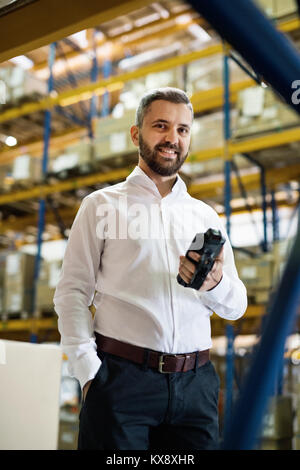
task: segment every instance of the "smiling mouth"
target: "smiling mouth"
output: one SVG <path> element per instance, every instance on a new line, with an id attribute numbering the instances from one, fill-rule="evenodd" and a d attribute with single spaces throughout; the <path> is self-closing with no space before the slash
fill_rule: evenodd
<path id="1" fill-rule="evenodd" d="M 160 154 L 168 158 L 172 158 L 177 156 L 178 152 L 176 150 L 164 147 L 159 147 L 158 150 Z"/>

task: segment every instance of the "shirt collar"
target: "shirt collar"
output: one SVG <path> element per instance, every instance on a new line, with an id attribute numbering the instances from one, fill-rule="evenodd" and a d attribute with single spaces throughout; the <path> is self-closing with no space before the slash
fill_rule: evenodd
<path id="1" fill-rule="evenodd" d="M 156 195 L 161 197 L 156 185 L 152 179 L 137 165 L 132 172 L 128 176 L 126 179 L 127 182 L 139 185 L 149 190 Z M 177 173 L 177 178 L 172 188 L 171 192 L 166 197 L 179 194 L 183 192 L 187 192 L 187 188 L 186 185 L 180 176 Z"/>

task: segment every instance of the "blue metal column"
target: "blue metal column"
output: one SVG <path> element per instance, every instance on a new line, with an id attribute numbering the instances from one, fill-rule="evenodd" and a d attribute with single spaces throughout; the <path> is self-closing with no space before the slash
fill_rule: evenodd
<path id="1" fill-rule="evenodd" d="M 45 200 L 40 198 L 39 205 L 38 225 L 37 246 L 37 253 L 35 259 L 34 279 L 33 290 L 32 308 L 32 312 L 35 316 L 36 310 L 36 286 L 38 282 L 41 258 L 42 241 L 42 237 L 44 229 L 45 213 Z M 47 173 L 49 144 L 51 131 L 51 111 L 46 110 L 45 115 L 44 140 L 43 156 L 42 163 L 42 173 L 43 179 L 45 178 Z M 50 94 L 53 89 L 53 67 L 55 59 L 56 43 L 52 43 L 50 46 L 48 62 L 49 68 L 48 93 Z M 31 339 L 32 343 L 37 341 L 36 335 L 32 335 Z"/>
<path id="2" fill-rule="evenodd" d="M 259 167 L 260 171 L 260 181 L 262 201 L 263 224 L 263 233 L 262 250 L 267 253 L 269 246 L 268 248 L 268 244 L 267 223 L 268 225 L 267 216 L 267 195 L 266 180 L 265 169 L 263 165 L 251 156 L 247 154 L 242 154 L 242 155 L 257 166 Z"/>
<path id="3" fill-rule="evenodd" d="M 296 100 L 292 100 L 292 94 L 296 90 L 292 88 L 294 82 L 300 78 L 300 55 L 296 48 L 284 34 L 278 31 L 272 23 L 252 0 L 211 0 L 207 1 L 195 0 L 188 1 L 210 24 L 227 43 L 240 54 L 253 69 L 258 77 L 262 77 L 265 83 L 271 85 L 278 94 L 300 114 L 300 107 Z"/>
<path id="4" fill-rule="evenodd" d="M 275 193 L 273 189 L 271 192 L 271 199 L 272 219 L 273 238 L 273 242 L 275 242 L 279 240 L 280 238 L 279 223 L 279 219 L 277 205 L 275 197 Z"/>
<path id="5" fill-rule="evenodd" d="M 225 151 L 224 160 L 224 175 L 225 181 L 224 196 L 224 200 L 226 219 L 226 228 L 229 238 L 231 233 L 231 223 L 230 225 L 231 210 L 231 164 L 228 146 L 229 141 L 231 132 L 230 127 L 230 81 L 229 58 L 227 53 L 225 49 L 223 60 L 223 72 L 224 94 L 224 103 L 223 107 L 224 115 L 224 137 L 225 143 L 224 147 Z M 226 49 L 226 46 L 223 47 Z"/>
<path id="6" fill-rule="evenodd" d="M 97 44 L 96 40 L 97 32 L 95 29 L 93 32 L 93 54 L 92 59 L 91 80 L 92 82 L 96 82 L 98 80 L 99 70 L 97 56 Z M 93 138 L 93 130 L 92 123 L 94 118 L 97 117 L 97 105 L 99 97 L 94 94 L 92 97 L 91 102 L 90 108 L 89 125 L 89 134 L 90 138 Z"/>
<path id="7" fill-rule="evenodd" d="M 229 428 L 231 420 L 232 415 L 233 397 L 234 375 L 234 333 L 233 326 L 229 323 L 226 327 L 227 348 L 226 353 L 226 363 L 225 384 L 226 388 L 225 397 L 224 422 L 224 428 L 225 434 Z"/>
<path id="8" fill-rule="evenodd" d="M 224 126 L 224 139 L 225 143 L 224 147 L 225 151 L 224 158 L 224 177 L 225 181 L 224 196 L 224 200 L 226 219 L 226 228 L 229 238 L 231 234 L 231 163 L 228 145 L 231 136 L 230 113 L 230 79 L 229 58 L 226 45 L 224 45 L 223 66 L 224 103 L 223 109 L 224 115 L 223 128 Z M 225 431 L 228 427 L 230 422 L 232 409 L 233 395 L 234 358 L 234 352 L 233 348 L 234 336 L 232 325 L 227 325 L 226 328 L 227 346 L 226 361 L 226 382 L 224 418 L 224 423 Z"/>
<path id="9" fill-rule="evenodd" d="M 110 107 L 110 96 L 108 91 L 106 91 L 103 96 L 102 99 L 102 103 L 101 116 L 104 117 L 108 115 L 109 115 Z M 112 63 L 110 59 L 105 59 L 104 62 L 102 70 L 103 70 L 103 79 L 108 78 L 111 76 L 112 72 Z"/>

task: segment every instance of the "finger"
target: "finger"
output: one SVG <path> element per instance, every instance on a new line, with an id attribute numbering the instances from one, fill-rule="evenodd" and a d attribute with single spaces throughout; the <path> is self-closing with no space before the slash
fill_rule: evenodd
<path id="1" fill-rule="evenodd" d="M 180 266 L 184 266 L 191 274 L 193 274 L 195 270 L 195 264 L 187 258 L 185 257 L 180 257 L 181 261 L 180 262 Z"/>
<path id="2" fill-rule="evenodd" d="M 186 268 L 186 266 L 182 265 L 181 266 L 179 270 L 179 274 L 182 276 L 183 274 L 189 281 L 192 277 L 194 273 L 195 272 L 193 272 Z"/>
<path id="3" fill-rule="evenodd" d="M 201 257 L 199 253 L 193 251 L 189 251 L 189 254 L 188 252 L 189 257 L 190 257 L 197 262 L 199 261 Z"/>

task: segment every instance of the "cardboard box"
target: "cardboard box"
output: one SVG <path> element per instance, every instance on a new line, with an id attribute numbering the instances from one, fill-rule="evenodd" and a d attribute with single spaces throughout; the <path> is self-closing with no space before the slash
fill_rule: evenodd
<path id="1" fill-rule="evenodd" d="M 297 5 L 296 0 L 256 0 L 256 2 L 261 9 L 265 12 L 268 17 L 273 18 L 278 18 L 283 17 L 289 15 L 297 14 Z"/>
<path id="2" fill-rule="evenodd" d="M 93 154 L 94 150 L 91 142 L 84 142 L 86 141 L 67 147 L 62 154 L 56 156 L 51 158 L 49 162 L 49 171 L 54 173 L 58 173 L 63 171 L 86 166 L 87 168 L 92 165 L 93 161 Z"/>
<path id="3" fill-rule="evenodd" d="M 31 156 L 27 154 L 18 156 L 14 159 L 12 169 L 12 178 L 17 181 L 37 182 L 41 180 L 42 167 L 42 163 L 40 159 Z"/>
<path id="4" fill-rule="evenodd" d="M 48 94 L 48 89 L 47 82 L 38 78 L 22 68 L 22 67 L 15 66 L 1 69 L 0 78 L 5 83 L 6 87 L 6 103 L 17 103 L 20 99 L 24 97 L 39 96 L 44 96 Z"/>
<path id="5" fill-rule="evenodd" d="M 40 267 L 39 276 L 36 289 L 36 308 L 40 310 L 48 310 L 52 311 L 54 307 L 53 304 L 53 298 L 55 293 L 55 289 L 58 282 L 62 264 L 62 260 L 49 261 L 43 260 Z"/>
<path id="6" fill-rule="evenodd" d="M 271 89 L 254 86 L 241 91 L 238 95 L 237 106 L 238 114 L 236 119 L 232 124 L 232 137 L 245 137 L 253 134 L 272 131 L 281 128 L 300 125 L 300 120 L 299 115 L 279 99 Z"/>
<path id="7" fill-rule="evenodd" d="M 194 119 L 191 131 L 191 138 L 190 153 L 197 152 L 208 149 L 223 147 L 224 145 L 224 112 L 216 112 L 214 113 L 199 117 Z M 236 118 L 237 114 L 235 110 L 232 110 L 230 115 L 231 125 L 235 126 Z"/>
<path id="8" fill-rule="evenodd" d="M 273 284 L 273 262 L 272 258 L 265 255 L 260 258 L 256 258 L 236 259 L 236 265 L 239 275 L 240 279 L 243 281 L 247 288 L 262 289 L 270 289 Z"/>
<path id="9" fill-rule="evenodd" d="M 99 119 L 96 123 L 95 128 L 95 134 L 94 153 L 96 161 L 113 156 L 121 155 L 127 153 L 137 151 L 137 149 L 131 140 L 130 129 L 135 122 L 135 111 L 126 111 L 124 115 L 120 118 L 115 118 L 111 116 Z"/>
<path id="10" fill-rule="evenodd" d="M 25 312 L 29 313 L 31 311 L 32 303 L 33 286 L 34 272 L 35 256 L 29 254 L 18 252 L 10 253 L 6 256 L 3 287 L 4 289 L 4 312 L 9 314 L 12 313 L 21 313 Z"/>
<path id="11" fill-rule="evenodd" d="M 36 293 L 36 308 L 40 310 L 47 310 L 52 311 L 54 308 L 53 302 L 53 298 L 55 293 L 55 288 L 51 288 L 42 284 L 38 282 L 37 284 Z"/>
<path id="12" fill-rule="evenodd" d="M 61 373 L 62 351 L 58 345 L 51 344 L 35 344 L 23 342 L 0 340 L 0 423 L 0 450 L 57 450 L 59 419 L 59 404 Z"/>
<path id="13" fill-rule="evenodd" d="M 216 54 L 216 55 L 194 61 L 187 65 L 187 84 L 186 88 L 188 93 L 191 94 L 223 86 L 223 58 L 222 54 Z M 230 79 L 231 83 L 245 80 L 249 78 L 247 74 L 232 60 L 229 62 L 230 72 Z"/>

